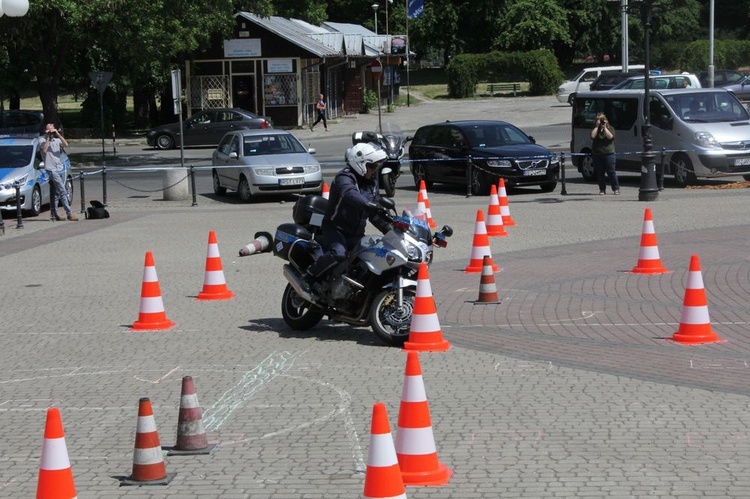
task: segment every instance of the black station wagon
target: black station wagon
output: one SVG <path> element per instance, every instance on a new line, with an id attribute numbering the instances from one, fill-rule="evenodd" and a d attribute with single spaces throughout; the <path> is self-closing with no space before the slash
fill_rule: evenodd
<path id="1" fill-rule="evenodd" d="M 558 156 L 546 148 L 535 143 L 534 139 L 510 123 L 499 121 L 447 121 L 447 122 L 424 126 L 418 129 L 409 148 L 412 174 L 417 187 L 422 179 L 428 188 L 433 183 L 457 184 L 465 186 L 470 182 L 471 193 L 475 195 L 489 194 L 491 185 L 497 184 L 500 177 L 504 178 L 508 188 L 539 185 L 543 192 L 552 192 L 556 187 L 560 164 Z"/>

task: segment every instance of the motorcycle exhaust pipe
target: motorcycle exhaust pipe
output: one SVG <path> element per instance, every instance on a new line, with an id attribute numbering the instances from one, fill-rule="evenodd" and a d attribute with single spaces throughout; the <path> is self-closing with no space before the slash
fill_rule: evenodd
<path id="1" fill-rule="evenodd" d="M 293 288 L 298 295 L 305 300 L 311 303 L 316 303 L 314 299 L 310 293 L 304 289 L 302 282 L 302 278 L 296 270 L 289 264 L 285 264 L 283 267 L 283 275 Z"/>

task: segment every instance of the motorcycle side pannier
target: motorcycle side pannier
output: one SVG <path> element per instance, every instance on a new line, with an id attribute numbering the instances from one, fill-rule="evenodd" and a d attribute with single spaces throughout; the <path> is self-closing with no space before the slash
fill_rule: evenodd
<path id="1" fill-rule="evenodd" d="M 310 194 L 297 200 L 293 208 L 293 220 L 298 224 L 306 225 L 310 224 L 320 226 L 328 205 L 328 200 L 321 195 Z"/>
<path id="2" fill-rule="evenodd" d="M 274 255 L 288 261 L 290 248 L 295 241 L 301 240 L 312 240 L 312 234 L 304 226 L 293 223 L 286 223 L 278 226 L 274 236 L 273 247 L 273 251 Z"/>

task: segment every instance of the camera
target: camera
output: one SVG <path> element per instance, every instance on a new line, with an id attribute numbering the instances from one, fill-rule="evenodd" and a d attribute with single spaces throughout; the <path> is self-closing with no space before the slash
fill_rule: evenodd
<path id="1" fill-rule="evenodd" d="M 601 126 L 606 124 L 606 120 L 603 118 L 601 118 L 599 122 Z"/>

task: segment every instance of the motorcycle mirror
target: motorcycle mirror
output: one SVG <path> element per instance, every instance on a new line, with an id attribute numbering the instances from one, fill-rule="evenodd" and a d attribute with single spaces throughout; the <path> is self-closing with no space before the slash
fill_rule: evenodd
<path id="1" fill-rule="evenodd" d="M 380 205 L 390 210 L 395 209 L 395 202 L 392 198 L 386 197 L 381 197 L 379 203 L 380 201 Z"/>
<path id="2" fill-rule="evenodd" d="M 453 234 L 453 230 L 450 226 L 446 225 L 445 224 L 441 230 L 441 231 L 445 236 L 446 237 L 451 237 Z"/>
<path id="3" fill-rule="evenodd" d="M 404 141 L 404 142 L 408 142 L 413 140 L 413 136 L 409 136 L 411 135 L 407 136 L 406 137 Z"/>
<path id="4" fill-rule="evenodd" d="M 392 172 L 392 169 L 388 167 L 383 167 L 380 172 L 384 175 L 389 174 Z"/>

